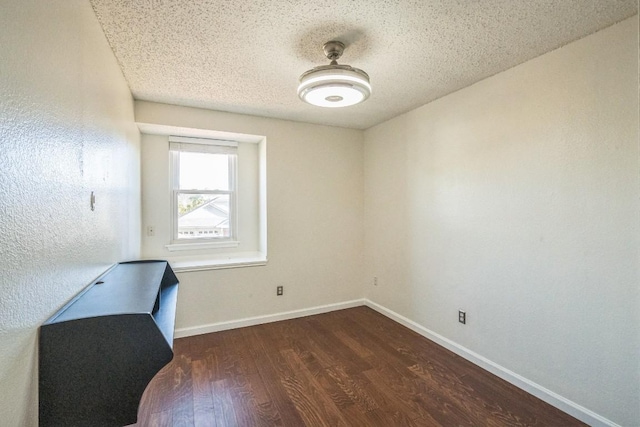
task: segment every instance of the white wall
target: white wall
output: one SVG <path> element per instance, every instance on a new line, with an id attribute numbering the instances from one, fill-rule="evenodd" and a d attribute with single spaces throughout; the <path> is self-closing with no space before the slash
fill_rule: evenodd
<path id="1" fill-rule="evenodd" d="M 141 123 L 267 136 L 267 188 L 268 262 L 266 266 L 179 273 L 180 286 L 176 325 L 177 329 L 200 328 L 229 321 L 342 302 L 362 297 L 363 219 L 363 135 L 361 131 L 168 105 L 136 101 L 136 121 Z M 157 153 L 150 145 L 158 142 L 157 137 L 146 137 L 143 158 L 143 206 L 147 217 L 147 198 L 149 192 L 145 186 L 159 179 L 148 176 L 156 168 L 148 165 Z M 284 285 L 284 296 L 276 297 L 277 285 Z"/>
<path id="2" fill-rule="evenodd" d="M 621 425 L 636 425 L 640 418 L 639 201 L 638 121 L 638 16 L 630 19 L 365 131 L 365 270 L 369 283 L 366 294 L 374 301 L 463 346 Z M 458 308 L 467 310 L 467 326 L 457 323 Z M 379 276 L 379 286 L 371 286 L 372 276 Z"/>
<path id="3" fill-rule="evenodd" d="M 37 327 L 114 262 L 139 257 L 139 133 L 133 122 L 133 103 L 129 90 L 88 1 L 1 0 L 0 6 L 0 171 L 0 374 L 0 424 L 8 426 L 37 425 Z M 96 191 L 97 207 L 93 213 L 88 206 L 91 191 Z"/>

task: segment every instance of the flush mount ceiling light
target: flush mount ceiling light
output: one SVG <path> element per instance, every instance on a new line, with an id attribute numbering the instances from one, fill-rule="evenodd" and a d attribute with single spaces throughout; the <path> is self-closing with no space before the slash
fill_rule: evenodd
<path id="1" fill-rule="evenodd" d="M 300 83 L 298 87 L 298 95 L 303 101 L 317 106 L 334 108 L 355 105 L 367 99 L 371 93 L 371 87 L 368 74 L 359 69 L 346 65 L 340 65 L 336 62 L 341 56 L 345 48 L 344 43 L 337 41 L 331 41 L 324 44 L 323 49 L 327 57 L 332 62 L 328 65 L 319 66 L 307 71 L 300 76 Z"/>

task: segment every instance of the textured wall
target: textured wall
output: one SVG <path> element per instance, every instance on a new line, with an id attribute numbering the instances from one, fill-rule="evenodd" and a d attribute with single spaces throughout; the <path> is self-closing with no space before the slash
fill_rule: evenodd
<path id="1" fill-rule="evenodd" d="M 0 164 L 0 379 L 0 424 L 10 426 L 37 425 L 37 327 L 67 301 L 114 262 L 139 256 L 139 134 L 133 122 L 133 102 L 126 83 L 88 2 L 63 0 L 42 2 L 35 0 L 21 1 L 1 0 L 0 6 Z M 91 190 L 97 194 L 97 209 L 92 212 L 88 206 Z"/>
<path id="2" fill-rule="evenodd" d="M 638 92 L 638 32 L 637 16 L 370 129 L 365 132 L 365 275 L 379 277 L 379 285 L 367 287 L 368 297 L 431 330 L 621 425 L 636 425 L 640 417 L 639 267 Z M 467 310 L 467 326 L 457 323 L 457 309 Z"/>
<path id="3" fill-rule="evenodd" d="M 268 266 L 184 273 L 178 274 L 181 284 L 176 328 L 187 328 L 346 301 L 361 297 L 363 238 L 362 226 L 363 198 L 362 131 L 306 124 L 191 108 L 136 101 L 136 120 L 141 122 L 267 136 L 267 150 Z M 143 175 L 153 175 L 153 169 L 145 162 L 153 159 L 151 151 L 143 150 Z M 143 187 L 143 217 L 153 218 L 146 210 L 157 208 L 146 200 L 152 193 L 147 194 Z M 279 284 L 285 286 L 285 295 L 277 298 L 274 291 Z M 145 137 L 145 149 L 154 139 Z M 147 176 L 142 181 L 152 182 L 155 178 Z"/>

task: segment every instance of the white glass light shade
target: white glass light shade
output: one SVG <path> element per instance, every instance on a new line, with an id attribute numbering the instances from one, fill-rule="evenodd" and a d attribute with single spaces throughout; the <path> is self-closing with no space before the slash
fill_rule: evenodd
<path id="1" fill-rule="evenodd" d="M 298 95 L 304 101 L 317 106 L 334 108 L 339 107 L 344 107 L 357 104 L 367 99 L 371 93 L 371 87 L 368 76 L 365 72 L 348 66 L 340 65 L 330 65 L 315 68 L 303 74 L 300 78 L 300 83 L 298 89 Z"/>

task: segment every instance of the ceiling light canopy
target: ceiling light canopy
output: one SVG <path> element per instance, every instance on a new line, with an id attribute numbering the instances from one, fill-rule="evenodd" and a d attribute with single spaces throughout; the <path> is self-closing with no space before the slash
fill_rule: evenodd
<path id="1" fill-rule="evenodd" d="M 319 66 L 307 71 L 300 76 L 300 83 L 298 87 L 298 95 L 303 101 L 317 106 L 334 108 L 355 105 L 367 99 L 371 93 L 371 87 L 368 74 L 359 69 L 346 65 L 339 65 L 337 61 L 341 56 L 345 47 L 343 43 L 338 41 L 331 41 L 322 46 L 327 57 L 331 62 L 329 65 Z"/>

